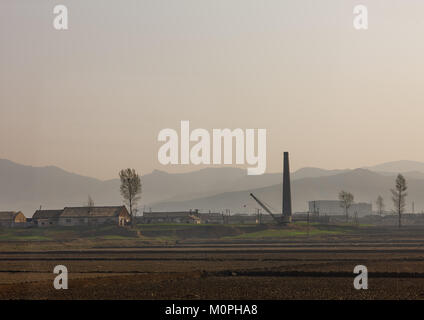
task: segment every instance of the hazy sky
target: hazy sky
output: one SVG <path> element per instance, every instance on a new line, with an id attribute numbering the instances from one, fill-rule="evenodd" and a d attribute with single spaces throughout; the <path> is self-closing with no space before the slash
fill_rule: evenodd
<path id="1" fill-rule="evenodd" d="M 133 167 L 144 174 L 156 169 L 174 172 L 194 170 L 196 166 L 164 167 L 157 161 L 157 134 L 163 128 L 179 128 L 180 120 L 190 120 L 191 128 L 266 128 L 268 132 L 267 172 L 281 171 L 282 151 L 290 150 L 292 169 L 309 166 L 328 168 L 360 167 L 387 161 L 405 159 L 424 161 L 424 43 L 421 38 L 424 30 L 424 0 L 349 1 L 331 0 L 310 1 L 252 0 L 152 0 L 148 1 L 64 0 L 47 1 L 1 0 L 0 5 L 0 157 L 31 165 L 56 165 L 70 171 L 104 179 L 116 177 L 120 168 Z M 352 28 L 353 6 L 364 3 L 369 8 L 369 31 L 357 31 Z M 58 31 L 53 28 L 53 6 L 62 3 L 69 8 L 69 31 Z"/>

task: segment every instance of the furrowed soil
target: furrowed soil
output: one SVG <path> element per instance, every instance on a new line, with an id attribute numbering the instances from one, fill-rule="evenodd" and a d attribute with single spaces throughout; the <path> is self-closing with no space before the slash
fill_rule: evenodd
<path id="1" fill-rule="evenodd" d="M 229 235 L 221 229 L 212 231 L 217 238 L 198 236 L 201 228 L 195 229 L 196 238 L 179 237 L 173 241 L 160 241 L 153 237 L 135 237 L 129 232 L 129 238 L 114 239 L 108 235 L 108 240 L 98 238 L 61 241 L 57 239 L 46 241 L 0 241 L 0 299 L 424 299 L 424 227 L 405 227 L 400 230 L 395 228 L 369 227 L 357 228 L 348 232 L 327 233 L 293 236 L 284 230 L 271 231 L 261 228 L 248 231 L 254 234 L 243 238 L 238 231 Z M 55 290 L 53 286 L 53 268 L 57 265 L 65 265 L 69 272 L 69 290 Z M 354 275 L 353 270 L 356 265 L 366 265 L 369 273 L 368 290 L 355 290 L 353 286 Z M 43 236 L 50 237 L 49 230 Z M 121 237 L 127 236 L 121 231 Z"/>

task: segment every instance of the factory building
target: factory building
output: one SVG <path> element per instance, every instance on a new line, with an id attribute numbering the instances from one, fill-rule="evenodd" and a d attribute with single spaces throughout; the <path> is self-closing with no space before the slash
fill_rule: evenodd
<path id="1" fill-rule="evenodd" d="M 317 214 L 322 216 L 327 215 L 344 215 L 345 213 L 344 209 L 342 205 L 341 201 L 335 200 L 315 200 L 308 202 L 308 208 L 309 212 L 313 214 Z M 372 215 L 372 203 L 353 203 L 348 210 L 349 215 L 354 215 L 355 213 L 359 216 L 363 216 Z"/>

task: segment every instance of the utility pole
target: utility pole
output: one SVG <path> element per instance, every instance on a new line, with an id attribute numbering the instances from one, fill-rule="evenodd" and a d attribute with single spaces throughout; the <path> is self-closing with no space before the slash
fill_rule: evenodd
<path id="1" fill-rule="evenodd" d="M 261 224 L 262 223 L 261 218 L 261 212 L 260 208 L 257 208 L 257 214 L 258 224 Z"/>
<path id="2" fill-rule="evenodd" d="M 307 236 L 309 239 L 309 232 L 310 234 L 309 229 L 310 214 L 309 210 L 308 209 L 307 216 Z"/>

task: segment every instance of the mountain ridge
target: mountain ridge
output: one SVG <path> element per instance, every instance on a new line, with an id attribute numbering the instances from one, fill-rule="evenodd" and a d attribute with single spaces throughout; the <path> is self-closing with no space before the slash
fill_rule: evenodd
<path id="1" fill-rule="evenodd" d="M 292 181 L 292 206 L 294 211 L 303 212 L 307 211 L 307 202 L 313 200 L 336 200 L 339 191 L 344 190 L 352 192 L 355 197 L 355 202 L 366 202 L 374 204 L 379 194 L 384 197 L 387 210 L 392 207 L 390 190 L 393 186 L 395 176 L 384 176 L 370 170 L 359 168 L 351 171 L 330 176 L 306 178 Z M 243 191 L 237 191 L 229 193 L 223 193 L 204 198 L 196 199 L 192 201 L 168 202 L 156 203 L 151 208 L 159 211 L 172 209 L 177 210 L 198 209 L 203 210 L 207 208 L 216 211 L 222 211 L 229 209 L 235 212 L 245 209 L 252 213 L 259 207 L 249 196 L 251 192 L 272 207 L 276 213 L 281 212 L 281 199 L 282 187 L 280 183 L 276 185 Z M 407 199 L 407 206 L 414 200 L 417 211 L 424 209 L 424 202 L 421 198 L 421 195 L 424 190 L 424 179 L 413 179 L 409 181 L 409 195 Z"/>
<path id="2" fill-rule="evenodd" d="M 80 206 L 85 204 L 89 194 L 94 200 L 95 204 L 104 205 L 112 205 L 121 204 L 122 200 L 119 191 L 119 179 L 101 180 L 69 172 L 56 166 L 49 166 L 37 167 L 19 164 L 6 159 L 0 159 L 0 210 L 22 210 L 28 217 L 41 206 L 46 209 L 55 209 L 67 206 Z M 216 168 L 205 168 L 184 173 L 170 173 L 160 170 L 154 170 L 150 173 L 142 176 L 143 189 L 141 206 L 156 208 L 169 208 L 166 204 L 175 204 L 176 208 L 185 202 L 184 209 L 194 203 L 200 203 L 200 199 L 215 197 L 224 197 L 223 194 L 234 192 L 245 192 L 249 190 L 259 190 L 270 187 L 272 189 L 281 184 L 282 177 L 281 173 L 269 173 L 259 176 L 248 176 L 245 169 L 229 167 L 218 167 Z M 345 180 L 339 183 L 339 188 L 348 189 L 350 180 L 358 180 L 361 175 L 368 179 L 371 172 L 378 175 L 373 177 L 378 180 L 385 176 L 390 183 L 396 174 L 392 172 L 378 172 L 363 168 L 330 170 L 312 167 L 306 167 L 295 171 L 291 175 L 293 185 L 302 185 L 302 189 L 294 190 L 293 198 L 299 198 L 299 193 L 316 198 L 322 194 L 310 188 L 312 184 L 318 190 L 330 182 L 327 178 L 342 174 Z M 406 174 L 408 180 L 415 179 L 420 180 L 424 179 L 424 172 L 412 171 Z M 243 207 L 232 206 L 232 208 L 242 210 Z M 330 198 L 335 198 L 337 194 L 332 194 Z M 301 205 L 297 205 L 296 209 L 302 209 Z M 418 167 L 424 163 L 417 162 Z"/>

